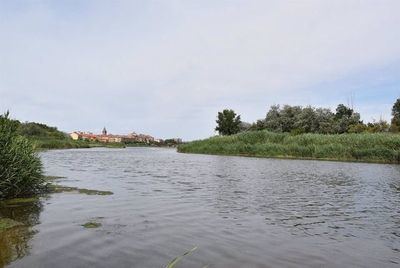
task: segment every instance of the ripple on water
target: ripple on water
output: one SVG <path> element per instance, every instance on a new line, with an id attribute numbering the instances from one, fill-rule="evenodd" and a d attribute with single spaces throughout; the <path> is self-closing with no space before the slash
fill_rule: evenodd
<path id="1" fill-rule="evenodd" d="M 87 266 L 106 267 L 163 267 L 173 258 L 196 246 L 197 250 L 182 260 L 181 267 L 288 267 L 398 267 L 399 260 L 400 200 L 400 166 L 389 165 L 269 159 L 179 154 L 170 149 L 132 148 L 120 150 L 99 148 L 86 150 L 50 151 L 41 153 L 46 173 L 50 175 L 64 176 L 63 184 L 73 187 L 108 190 L 115 193 L 111 197 L 61 194 L 51 196 L 34 212 L 20 210 L 17 214 L 36 221 L 27 221 L 36 232 L 28 237 L 29 250 L 10 266 L 73 267 Z M 100 216 L 101 227 L 94 229 L 84 229 L 81 225 Z"/>

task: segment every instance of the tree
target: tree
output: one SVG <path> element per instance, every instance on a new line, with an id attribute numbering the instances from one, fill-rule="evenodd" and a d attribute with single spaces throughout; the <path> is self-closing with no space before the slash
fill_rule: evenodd
<path id="1" fill-rule="evenodd" d="M 373 133 L 382 132 L 386 132 L 388 131 L 390 127 L 388 123 L 385 120 L 381 119 L 380 120 L 376 122 L 374 119 L 374 121 L 367 124 L 367 128 L 366 131 Z"/>
<path id="2" fill-rule="evenodd" d="M 282 130 L 282 132 L 290 132 L 295 128 L 295 124 L 297 119 L 297 116 L 302 112 L 302 108 L 300 106 L 296 106 L 284 105 L 284 106 L 280 112 L 280 122 Z"/>
<path id="3" fill-rule="evenodd" d="M 395 132 L 399 131 L 400 129 L 400 98 L 398 99 L 397 99 L 392 108 L 392 115 L 393 117 L 391 121 L 391 130 Z"/>
<path id="4" fill-rule="evenodd" d="M 358 123 L 360 124 L 356 124 L 349 127 L 348 132 L 351 133 L 362 133 L 367 131 L 368 130 L 368 126 L 362 123 Z"/>
<path id="5" fill-rule="evenodd" d="M 217 127 L 214 129 L 219 132 L 220 135 L 230 135 L 238 133 L 240 131 L 240 127 L 241 123 L 240 115 L 236 115 L 235 111 L 228 109 L 226 109 L 221 112 L 218 112 L 217 121 L 216 119 Z"/>
<path id="6" fill-rule="evenodd" d="M 296 116 L 296 121 L 294 124 L 294 129 L 295 127 L 297 133 L 313 133 L 317 132 L 317 129 L 318 125 L 316 121 L 316 116 L 315 111 L 313 107 L 309 106 L 310 107 L 303 108 L 300 113 L 299 112 Z"/>
<path id="7" fill-rule="evenodd" d="M 272 105 L 266 116 L 265 123 L 265 128 L 268 130 L 276 132 L 282 132 L 281 114 L 280 116 L 281 111 L 279 105 Z"/>
<path id="8" fill-rule="evenodd" d="M 323 134 L 329 134 L 334 133 L 334 126 L 333 128 L 334 122 L 334 114 L 330 109 L 324 108 L 317 108 L 315 111 L 316 121 L 317 125 L 317 132 Z"/>
<path id="9" fill-rule="evenodd" d="M 339 104 L 336 109 L 335 119 L 341 119 L 345 117 L 347 118 L 351 117 L 353 113 L 353 109 L 349 108 L 342 104 Z"/>
<path id="10" fill-rule="evenodd" d="M 240 132 L 242 132 L 246 131 L 251 130 L 252 124 L 247 122 L 241 122 L 239 125 Z"/>
<path id="11" fill-rule="evenodd" d="M 349 132 L 350 126 L 355 125 L 361 123 L 360 119 L 360 115 L 359 113 L 355 113 L 354 110 L 342 104 L 339 104 L 336 109 L 335 119 L 336 123 L 336 132 L 339 133 L 345 133 Z"/>
<path id="12" fill-rule="evenodd" d="M 249 130 L 253 131 L 258 130 L 262 130 L 266 128 L 265 125 L 265 119 L 259 119 L 261 120 L 257 120 L 255 123 L 254 122 L 251 126 Z"/>

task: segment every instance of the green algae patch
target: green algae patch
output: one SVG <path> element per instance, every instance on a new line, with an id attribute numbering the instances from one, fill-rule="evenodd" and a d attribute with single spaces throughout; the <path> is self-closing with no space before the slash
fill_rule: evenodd
<path id="1" fill-rule="evenodd" d="M 59 193 L 68 192 L 84 194 L 89 195 L 113 195 L 113 192 L 109 191 L 105 191 L 95 190 L 88 189 L 75 187 L 71 187 L 59 185 L 52 184 L 48 186 L 50 194 L 51 193 Z"/>
<path id="2" fill-rule="evenodd" d="M 49 182 L 54 181 L 60 179 L 66 178 L 67 177 L 59 176 L 44 176 L 44 180 Z"/>
<path id="3" fill-rule="evenodd" d="M 9 206 L 10 205 L 22 205 L 31 203 L 35 202 L 39 200 L 39 197 L 31 197 L 27 198 L 17 198 L 5 200 L 0 202 L 1 205 Z"/>
<path id="4" fill-rule="evenodd" d="M 20 222 L 13 220 L 9 218 L 0 218 L 0 232 L 19 226 L 23 226 L 24 224 Z"/>
<path id="5" fill-rule="evenodd" d="M 51 193 L 49 194 L 56 193 L 62 193 L 67 192 L 83 194 L 90 195 L 113 195 L 113 192 L 109 191 L 105 191 L 90 189 L 74 187 L 67 186 L 61 185 L 56 183 L 57 180 L 65 178 L 66 177 L 58 176 L 44 176 L 45 181 L 47 182 L 46 189 L 46 193 Z"/>
<path id="6" fill-rule="evenodd" d="M 102 226 L 102 224 L 97 222 L 91 221 L 89 221 L 82 225 L 85 228 L 91 229 L 94 228 L 98 228 Z"/>
<path id="7" fill-rule="evenodd" d="M 82 188 L 84 189 L 78 189 L 78 192 L 83 194 L 92 195 L 113 195 L 113 192 L 109 191 L 105 191 L 95 190 L 86 189 Z"/>

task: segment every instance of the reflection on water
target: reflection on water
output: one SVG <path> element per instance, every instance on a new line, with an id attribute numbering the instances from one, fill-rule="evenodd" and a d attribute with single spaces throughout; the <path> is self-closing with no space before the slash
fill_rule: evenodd
<path id="1" fill-rule="evenodd" d="M 42 209 L 42 205 L 39 199 L 31 199 L 27 200 L 13 200 L 14 202 L 6 203 L 4 202 L 0 203 L 0 219 L 11 219 L 17 223 L 17 226 L 3 230 L 0 230 L 0 268 L 13 261 L 22 257 L 29 253 L 29 242 L 35 233 L 35 232 L 31 227 L 39 223 L 39 216 Z"/>
<path id="2" fill-rule="evenodd" d="M 113 195 L 97 196 L 76 194 L 67 192 L 52 195 L 49 199 L 42 200 L 43 212 L 39 203 L 31 213 L 1 212 L 6 217 L 27 222 L 34 227 L 35 233 L 26 228 L 28 235 L 14 235 L 14 240 L 20 239 L 20 243 L 8 243 L 8 261 L 26 255 L 11 263 L 9 267 L 164 267 L 171 259 L 196 246 L 197 250 L 180 261 L 179 267 L 303 267 L 398 267 L 400 260 L 400 166 L 390 165 L 248 158 L 236 157 L 178 154 L 174 150 L 147 148 L 105 149 L 101 148 L 44 152 L 42 156 L 47 174 L 64 176 L 58 183 L 74 187 L 112 191 Z M 88 221 L 98 223 L 98 228 L 83 228 Z M 27 218 L 18 218 L 19 213 Z"/>

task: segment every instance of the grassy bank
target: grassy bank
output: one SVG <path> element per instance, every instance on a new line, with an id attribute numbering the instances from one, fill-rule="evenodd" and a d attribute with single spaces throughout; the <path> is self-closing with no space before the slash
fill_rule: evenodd
<path id="1" fill-rule="evenodd" d="M 62 149 L 83 148 L 89 148 L 91 147 L 89 143 L 84 141 L 75 141 L 71 139 L 66 138 L 64 139 L 58 139 L 38 138 L 30 138 L 36 149 Z"/>
<path id="2" fill-rule="evenodd" d="M 52 139 L 42 138 L 44 139 L 33 138 L 31 140 L 34 145 L 36 149 L 40 150 L 53 149 L 62 149 L 85 148 L 105 147 L 110 148 L 125 148 L 125 144 L 121 143 L 107 143 L 93 142 L 78 140 L 76 141 L 69 138 L 61 139 Z"/>
<path id="3" fill-rule="evenodd" d="M 321 159 L 328 160 L 351 161 L 387 163 L 400 163 L 400 135 L 383 133 L 343 134 L 330 135 L 316 134 L 312 134 L 292 135 L 288 133 L 274 133 L 266 131 L 251 131 L 229 136 L 220 136 L 212 137 L 207 139 L 190 142 L 179 146 L 178 151 L 184 153 L 192 153 L 246 156 L 280 158 Z"/>

